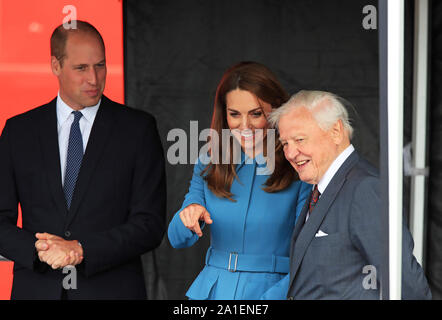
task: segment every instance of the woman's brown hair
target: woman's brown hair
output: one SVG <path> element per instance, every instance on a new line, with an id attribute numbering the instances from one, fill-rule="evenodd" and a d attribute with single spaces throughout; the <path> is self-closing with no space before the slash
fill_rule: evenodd
<path id="1" fill-rule="evenodd" d="M 289 97 L 282 87 L 274 74 L 266 67 L 260 63 L 252 62 L 240 62 L 227 70 L 224 74 L 217 88 L 215 99 L 211 128 L 216 131 L 221 138 L 223 129 L 229 129 L 227 122 L 226 101 L 226 96 L 231 90 L 239 89 L 247 91 L 255 95 L 258 99 L 270 104 L 273 108 L 277 108 L 287 101 Z M 219 197 L 224 197 L 233 201 L 231 191 L 231 186 L 236 175 L 235 164 L 230 160 L 228 164 L 222 163 L 215 163 L 210 162 L 201 174 L 207 182 L 210 190 Z M 270 193 L 277 192 L 286 188 L 299 177 L 284 156 L 282 146 L 277 136 L 276 138 L 275 145 L 275 169 L 265 183 L 263 190 Z M 229 152 L 232 161 L 233 152 Z M 232 141 L 229 146 L 232 147 Z"/>

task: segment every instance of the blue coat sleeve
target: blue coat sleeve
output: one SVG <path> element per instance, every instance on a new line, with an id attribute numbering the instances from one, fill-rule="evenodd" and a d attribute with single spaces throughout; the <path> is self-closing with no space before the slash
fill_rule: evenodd
<path id="1" fill-rule="evenodd" d="M 199 160 L 194 167 L 193 174 L 189 189 L 181 208 L 176 212 L 169 225 L 168 230 L 168 236 L 170 244 L 175 248 L 183 248 L 192 246 L 199 238 L 196 234 L 184 226 L 179 216 L 180 212 L 190 204 L 198 204 L 206 208 L 204 185 L 204 180 L 201 174 L 206 165 Z"/>
<path id="2" fill-rule="evenodd" d="M 274 285 L 267 290 L 260 298 L 260 300 L 286 300 L 289 285 L 290 279 L 289 274 L 285 276 L 279 281 Z"/>

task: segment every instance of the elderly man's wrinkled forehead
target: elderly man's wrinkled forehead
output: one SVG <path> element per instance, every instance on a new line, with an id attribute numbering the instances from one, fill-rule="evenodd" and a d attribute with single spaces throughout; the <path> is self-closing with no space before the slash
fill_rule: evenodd
<path id="1" fill-rule="evenodd" d="M 334 102 L 332 98 L 328 96 L 317 97 L 313 99 L 308 99 L 311 97 L 304 97 L 300 96 L 295 98 L 292 102 L 292 110 L 296 110 L 303 109 L 311 115 L 312 117 L 323 130 L 327 129 L 325 124 L 329 122 L 327 118 L 329 115 L 328 111 L 333 107 Z"/>

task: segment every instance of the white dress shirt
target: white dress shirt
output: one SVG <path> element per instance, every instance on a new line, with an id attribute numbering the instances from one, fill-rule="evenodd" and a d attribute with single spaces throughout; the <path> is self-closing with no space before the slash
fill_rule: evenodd
<path id="1" fill-rule="evenodd" d="M 320 198 L 323 193 L 330 182 L 336 173 L 345 161 L 351 154 L 355 149 L 354 148 L 352 144 L 350 144 L 346 149 L 342 151 L 338 157 L 334 160 L 323 176 L 320 180 L 318 184 L 318 190 L 320 193 Z M 307 213 L 306 222 L 308 218 L 309 217 L 309 213 Z M 314 187 L 313 185 L 312 190 Z"/>
<path id="2" fill-rule="evenodd" d="M 56 105 L 58 135 L 60 158 L 62 185 L 64 185 L 64 179 L 66 167 L 68 145 L 71 126 L 74 120 L 74 115 L 71 113 L 75 110 L 68 106 L 61 98 L 59 94 L 58 95 Z M 101 98 L 97 105 L 85 108 L 80 110 L 83 116 L 80 119 L 79 124 L 83 142 L 83 151 L 85 152 L 91 131 L 97 112 L 101 102 Z"/>

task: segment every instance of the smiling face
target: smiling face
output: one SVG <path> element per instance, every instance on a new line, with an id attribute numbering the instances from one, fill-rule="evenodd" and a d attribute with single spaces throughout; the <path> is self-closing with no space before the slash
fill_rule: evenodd
<path id="1" fill-rule="evenodd" d="M 105 88 L 106 74 L 106 65 L 104 48 L 100 41 L 94 36 L 88 33 L 82 32 L 78 34 L 69 34 L 65 48 L 65 57 L 63 60 L 63 65 L 52 55 L 51 60 L 52 72 L 58 77 L 60 96 L 65 103 L 75 110 L 79 110 L 85 107 L 96 105 L 100 99 Z"/>
<path id="2" fill-rule="evenodd" d="M 226 94 L 226 102 L 227 122 L 230 129 L 235 138 L 239 141 L 244 151 L 248 153 L 252 151 L 257 147 L 261 147 L 263 140 L 266 135 L 266 130 L 268 127 L 267 116 L 272 110 L 271 105 L 263 101 L 261 101 L 253 94 L 248 91 L 239 89 L 235 89 Z M 259 153 L 256 149 L 255 154 Z"/>
<path id="3" fill-rule="evenodd" d="M 280 118 L 278 125 L 281 143 L 283 144 L 285 157 L 295 169 L 302 181 L 312 184 L 317 184 L 324 175 L 327 170 L 340 153 L 349 143 L 346 138 L 343 129 L 341 121 L 337 121 L 329 130 L 325 131 L 321 129 L 310 111 L 303 107 L 300 107 L 289 112 Z"/>

